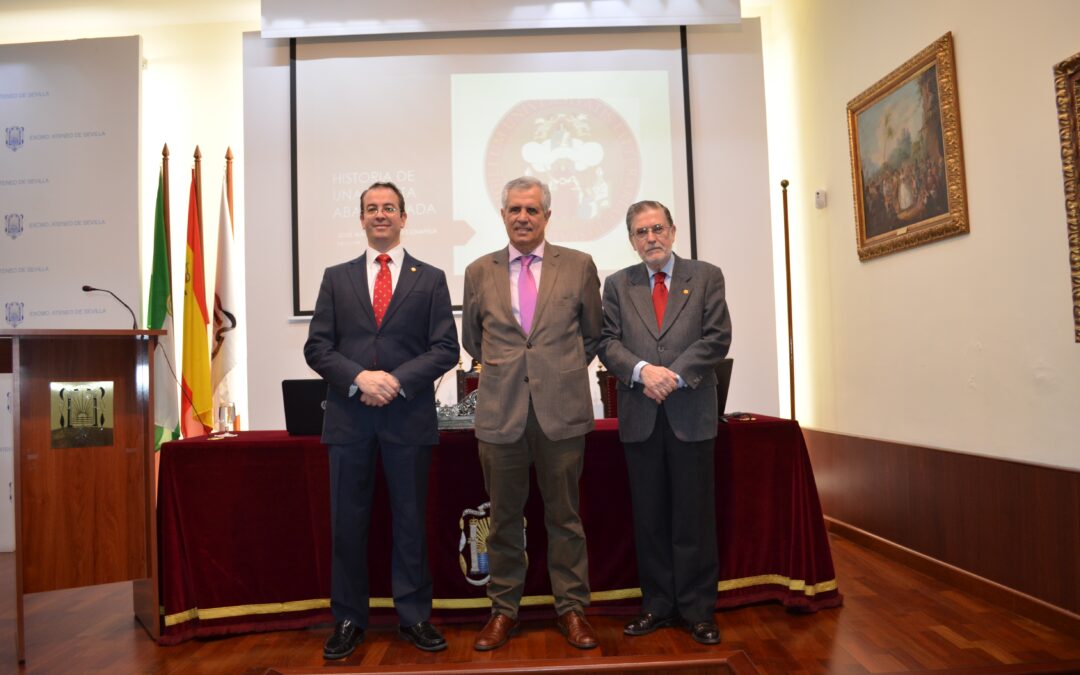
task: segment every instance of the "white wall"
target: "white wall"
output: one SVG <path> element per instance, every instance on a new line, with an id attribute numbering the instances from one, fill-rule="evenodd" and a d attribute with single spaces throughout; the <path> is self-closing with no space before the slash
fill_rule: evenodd
<path id="1" fill-rule="evenodd" d="M 734 336 L 731 354 L 736 364 L 727 408 L 778 414 L 776 338 L 772 276 L 772 258 L 759 22 L 752 20 L 737 26 L 690 27 L 689 32 L 692 124 L 697 210 L 698 257 L 720 266 L 725 272 Z M 301 350 L 307 334 L 307 322 L 292 319 L 290 156 L 288 89 L 288 43 L 284 40 L 268 40 L 249 33 L 244 42 L 245 76 L 245 136 L 250 155 L 245 187 L 250 233 L 247 248 L 247 266 L 251 423 L 256 428 L 283 428 L 280 380 L 315 376 L 305 365 Z M 444 401 L 454 400 L 452 373 L 438 396 Z M 408 248 L 408 229 L 402 240 Z"/>
<path id="2" fill-rule="evenodd" d="M 163 144 L 168 143 L 170 152 L 173 277 L 172 282 L 178 350 L 182 342 L 182 311 L 188 193 L 195 146 L 200 144 L 203 157 L 204 245 L 208 295 L 213 293 L 219 202 L 226 148 L 231 146 L 235 157 L 235 223 L 237 265 L 243 270 L 244 213 L 243 182 L 247 160 L 243 143 L 241 42 L 243 31 L 259 27 L 258 3 L 233 3 L 227 8 L 208 0 L 194 0 L 183 12 L 169 6 L 158 10 L 132 3 L 107 10 L 92 6 L 84 10 L 56 9 L 0 11 L 0 43 L 33 42 L 140 34 L 143 38 L 143 61 L 140 155 L 142 164 L 139 182 L 141 213 L 139 222 L 141 283 L 140 305 L 145 305 L 149 282 L 157 182 Z M 242 358 L 237 409 L 243 419 L 247 414 L 245 365 Z M 193 17 L 228 19 L 213 23 L 189 23 Z M 140 325 L 147 319 L 143 310 Z M 243 274 L 238 275 L 242 291 Z"/>
<path id="3" fill-rule="evenodd" d="M 236 155 L 237 249 L 246 260 L 248 343 L 250 412 L 240 400 L 240 413 L 250 418 L 245 427 L 281 427 L 280 379 L 311 376 L 299 353 L 308 324 L 292 322 L 288 218 L 288 136 L 274 131 L 256 146 L 247 147 L 243 138 L 264 125 L 287 130 L 287 106 L 243 107 L 242 92 L 263 78 L 280 81 L 283 72 L 268 66 L 244 77 L 241 53 L 242 31 L 258 29 L 258 4 L 252 0 L 226 3 L 193 0 L 182 9 L 169 2 L 158 8 L 125 2 L 89 6 L 82 11 L 40 9 L 26 2 L 0 13 L 0 42 L 38 41 L 141 33 L 146 67 L 143 76 L 141 205 L 143 297 L 147 289 L 155 189 L 161 146 L 168 141 L 171 152 L 172 245 L 174 256 L 174 307 L 182 308 L 182 274 L 189 167 L 195 143 L 201 144 L 204 160 L 204 208 L 207 275 L 212 275 L 214 233 L 222 155 L 229 144 Z M 786 354 L 786 336 L 776 334 L 776 316 L 784 316 L 773 300 L 783 273 L 771 271 L 777 259 L 769 224 L 769 181 L 766 172 L 759 36 L 756 21 L 744 26 L 696 27 L 690 30 L 696 179 L 699 257 L 721 265 L 727 277 L 735 332 L 732 354 L 737 363 L 728 407 L 776 414 L 786 399 L 786 359 L 778 358 L 777 348 Z M 736 88 L 716 87 L 716 77 L 736 77 Z M 729 133 L 718 133 L 712 125 L 720 121 L 729 125 Z M 778 362 L 785 376 L 783 390 L 778 392 Z M 267 172 L 252 179 L 246 172 L 256 167 Z"/>
<path id="4" fill-rule="evenodd" d="M 821 429 L 1073 468 L 1080 468 L 1080 346 L 1073 342 L 1064 205 L 1051 67 L 1080 49 L 1075 31 L 1080 5 L 1072 0 L 914 0 L 890 3 L 853 0 L 744 0 L 744 12 L 761 14 L 768 124 L 774 303 L 734 306 L 736 370 L 745 373 L 745 322 L 771 305 L 776 326 L 773 365 L 753 374 L 779 390 L 780 412 L 787 408 L 780 178 L 791 179 L 798 411 L 803 424 Z M 215 23 L 209 12 L 221 4 L 195 1 L 179 18 L 149 9 L 133 19 L 93 10 L 79 16 L 0 11 L 0 43 L 142 34 L 144 55 L 141 205 L 145 280 L 158 153 L 167 140 L 173 152 L 173 250 L 182 256 L 187 189 L 185 174 L 194 143 L 203 144 L 208 220 L 214 214 L 220 158 L 229 144 L 237 155 L 237 232 L 262 286 L 248 289 L 249 315 L 271 317 L 251 339 L 251 385 L 267 397 L 265 423 L 280 427 L 279 374 L 309 375 L 294 345 L 301 343 L 307 326 L 289 324 L 288 270 L 278 248 L 289 245 L 261 222 L 262 213 L 275 213 L 287 196 L 272 186 L 247 181 L 243 173 L 265 154 L 265 148 L 245 149 L 242 135 L 257 119 L 287 114 L 285 110 L 242 111 L 241 31 L 259 28 L 256 2 Z M 845 103 L 950 29 L 954 35 L 972 233 L 860 264 L 856 255 Z M 740 197 L 709 211 L 699 208 L 701 256 L 723 265 L 731 286 L 741 285 L 739 267 L 760 264 L 729 255 L 738 243 L 707 243 L 708 224 L 752 201 Z M 777 403 L 751 395 L 735 400 L 732 405 L 769 412 Z M 813 189 L 828 189 L 830 206 L 820 212 L 812 207 Z M 699 199 L 705 179 L 707 151 L 696 151 Z M 705 131 L 697 122 L 710 114 L 694 107 L 695 142 Z M 251 222 L 254 238 L 244 247 L 245 224 Z M 208 24 L 168 25 L 192 17 Z M 715 169 L 733 171 L 718 154 Z"/>
<path id="5" fill-rule="evenodd" d="M 143 170 L 142 183 L 145 231 L 144 252 L 146 286 L 143 295 L 147 292 L 152 252 L 152 232 L 157 181 L 163 145 L 167 143 L 170 151 L 170 193 L 173 307 L 177 354 L 175 363 L 179 366 L 182 356 L 184 267 L 189 196 L 196 144 L 202 155 L 202 199 L 204 268 L 207 278 L 207 309 L 212 312 L 221 193 L 226 150 L 231 147 L 234 157 L 234 263 L 239 271 L 234 274 L 239 290 L 239 325 L 240 365 L 232 389 L 243 429 L 250 428 L 244 344 L 247 327 L 243 288 L 245 263 L 246 209 L 243 188 L 245 171 L 249 162 L 243 140 L 242 91 L 242 33 L 251 23 L 220 23 L 143 28 L 144 52 L 147 64 L 143 82 Z"/>
<path id="6" fill-rule="evenodd" d="M 288 91 L 289 87 L 289 49 L 287 39 L 262 40 L 255 32 L 244 35 L 244 97 L 248 104 L 244 109 L 245 140 L 260 139 L 249 143 L 251 168 L 243 185 L 250 223 L 246 255 L 250 262 L 246 270 L 248 294 L 247 302 L 248 316 L 253 324 L 248 334 L 249 390 L 253 399 L 251 422 L 254 428 L 284 428 L 280 383 L 281 379 L 302 379 L 316 376 L 305 364 L 301 350 L 307 335 L 308 320 L 292 320 L 291 216 L 291 177 Z"/>
<path id="7" fill-rule="evenodd" d="M 1080 469 L 1080 345 L 1074 342 L 1063 188 L 1052 66 L 1080 50 L 1080 3 L 1070 0 L 1019 2 L 1012 0 L 916 0 L 893 2 L 777 0 L 754 8 L 762 16 L 773 184 L 785 176 L 793 181 L 792 203 L 798 410 L 803 424 L 825 430 Z M 953 32 L 971 233 L 866 262 L 857 258 L 846 103 L 949 30 Z M 813 190 L 827 188 L 831 204 L 820 212 L 813 207 Z M 774 233 L 781 226 L 774 211 Z"/>
<path id="8" fill-rule="evenodd" d="M 787 396 L 786 358 L 783 371 L 783 384 L 778 382 L 776 301 L 773 271 L 773 234 L 770 229 L 769 179 L 765 121 L 765 99 L 760 26 L 757 19 L 748 19 L 740 25 L 689 26 L 688 37 L 696 223 L 698 258 L 722 267 L 734 334 L 730 355 L 735 360 L 727 409 L 778 415 Z M 782 326 L 786 334 L 786 315 Z"/>

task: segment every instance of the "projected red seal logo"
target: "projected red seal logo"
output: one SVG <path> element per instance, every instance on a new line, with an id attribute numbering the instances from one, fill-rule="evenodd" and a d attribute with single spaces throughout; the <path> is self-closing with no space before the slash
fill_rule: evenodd
<path id="1" fill-rule="evenodd" d="M 506 181 L 521 175 L 533 176 L 547 183 L 552 193 L 552 209 L 557 229 L 552 238 L 561 241 L 584 241 L 596 239 L 622 225 L 624 210 L 637 194 L 641 177 L 641 156 L 637 141 L 627 123 L 616 110 L 600 99 L 566 99 L 562 100 L 529 100 L 520 102 L 509 110 L 493 131 L 487 147 L 485 180 L 492 200 L 497 207 L 501 206 L 501 190 Z"/>

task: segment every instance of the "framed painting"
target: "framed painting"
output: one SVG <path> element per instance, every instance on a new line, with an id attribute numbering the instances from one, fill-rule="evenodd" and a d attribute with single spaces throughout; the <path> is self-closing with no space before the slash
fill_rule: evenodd
<path id="1" fill-rule="evenodd" d="M 1080 134 L 1080 52 L 1054 67 L 1055 83 L 1065 195 L 1065 201 L 1072 288 L 1072 309 L 1074 321 L 1074 340 L 1080 344 L 1080 200 L 1080 187 L 1077 182 L 1080 160 L 1080 150 L 1078 138 Z"/>
<path id="2" fill-rule="evenodd" d="M 969 231 L 952 34 L 947 33 L 848 103 L 847 110 L 852 167 L 858 256 L 863 261 Z"/>

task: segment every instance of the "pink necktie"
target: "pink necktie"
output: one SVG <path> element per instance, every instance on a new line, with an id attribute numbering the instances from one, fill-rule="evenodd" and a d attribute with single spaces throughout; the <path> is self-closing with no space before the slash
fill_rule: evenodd
<path id="1" fill-rule="evenodd" d="M 519 309 L 521 326 L 525 333 L 529 334 L 531 330 L 531 325 L 536 305 L 537 291 L 535 280 L 531 272 L 530 265 L 537 257 L 530 254 L 519 257 L 521 268 L 518 279 Z"/>

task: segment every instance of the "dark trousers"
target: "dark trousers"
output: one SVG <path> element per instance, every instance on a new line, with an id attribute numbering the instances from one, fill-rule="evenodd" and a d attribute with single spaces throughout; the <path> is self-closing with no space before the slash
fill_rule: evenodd
<path id="1" fill-rule="evenodd" d="M 645 442 L 624 444 L 629 477 L 639 578 L 643 596 L 642 611 L 665 617 L 677 613 L 690 623 L 712 620 L 717 595 L 718 569 L 715 504 L 714 441 L 684 442 L 675 437 L 661 404 L 652 435 Z"/>
<path id="2" fill-rule="evenodd" d="M 430 619 L 433 588 L 428 562 L 425 516 L 431 446 L 404 446 L 382 443 L 373 438 L 370 442 L 329 446 L 332 532 L 331 607 L 336 620 L 350 619 L 363 628 L 367 626 L 369 613 L 368 542 L 377 453 L 381 455 L 390 500 L 393 538 L 391 558 L 392 593 L 400 625 L 409 626 Z"/>
<path id="3" fill-rule="evenodd" d="M 487 590 L 494 611 L 516 618 L 523 591 L 527 566 L 523 514 L 529 491 L 529 466 L 535 465 L 537 480 L 544 503 L 545 525 L 548 538 L 548 567 L 556 611 L 559 615 L 572 610 L 583 610 L 589 603 L 588 565 L 585 534 L 579 515 L 579 486 L 584 454 L 584 436 L 554 442 L 543 434 L 530 402 L 528 419 L 523 437 L 514 443 L 504 444 L 478 443 L 480 460 L 491 505 L 487 544 L 491 574 Z"/>

